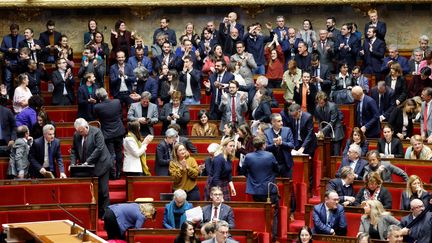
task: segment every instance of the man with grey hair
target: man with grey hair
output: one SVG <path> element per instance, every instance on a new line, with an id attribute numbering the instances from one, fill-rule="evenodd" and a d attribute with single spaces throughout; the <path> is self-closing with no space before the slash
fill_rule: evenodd
<path id="1" fill-rule="evenodd" d="M 370 95 L 375 101 L 378 107 L 379 114 L 379 118 L 380 122 L 387 121 L 396 104 L 395 101 L 395 97 L 394 90 L 391 88 L 387 86 L 385 81 L 379 81 L 376 86 L 371 89 Z"/>
<path id="2" fill-rule="evenodd" d="M 128 121 L 133 121 L 138 120 L 140 124 L 140 132 L 144 137 L 150 134 L 154 136 L 154 132 L 153 125 L 158 123 L 158 108 L 156 104 L 150 102 L 152 95 L 149 91 L 145 91 L 141 94 L 141 98 L 140 102 L 133 103 L 130 107 L 127 116 Z"/>
<path id="3" fill-rule="evenodd" d="M 55 137 L 55 128 L 52 124 L 48 124 L 43 127 L 43 136 L 35 140 L 30 150 L 29 156 L 29 160 L 31 164 L 30 171 L 33 176 L 38 178 L 51 177 L 51 175 L 56 176 L 59 172 L 60 178 L 66 178 L 66 174 L 65 174 L 60 145 L 60 140 Z M 55 168 L 57 163 L 58 168 L 59 169 Z"/>
<path id="4" fill-rule="evenodd" d="M 139 100 L 141 98 L 139 94 L 142 94 L 142 92 L 147 91 L 151 93 L 151 103 L 155 103 L 157 99 L 158 89 L 158 83 L 155 79 L 150 76 L 151 71 L 150 71 L 143 66 L 137 66 L 133 71 L 136 77 L 136 80 L 134 84 L 136 94 L 131 95 L 131 97 L 135 102 Z"/>
<path id="5" fill-rule="evenodd" d="M 159 144 L 157 146 L 156 152 L 155 171 L 157 176 L 168 176 L 169 174 L 169 164 L 172 159 L 172 155 L 173 145 L 175 144 L 178 133 L 175 129 L 171 128 L 169 128 L 165 133 L 165 138 L 161 140 Z"/>
<path id="6" fill-rule="evenodd" d="M 123 125 L 122 106 L 119 99 L 112 99 L 112 100 L 107 97 L 107 91 L 103 88 L 101 88 L 96 91 L 96 95 L 100 101 L 100 103 L 96 104 L 94 108 L 94 114 L 101 124 L 100 128 L 103 134 L 105 141 L 105 143 L 112 157 L 112 161 L 116 160 L 115 166 L 111 170 L 111 179 L 119 179 L 121 175 L 121 171 L 123 166 L 123 155 L 122 151 L 123 147 L 123 137 L 125 133 L 125 129 Z"/>
<path id="7" fill-rule="evenodd" d="M 186 200 L 187 196 L 186 192 L 185 191 L 181 189 L 176 189 L 178 190 L 174 191 L 174 195 L 173 200 L 169 203 L 165 205 L 163 223 L 164 228 L 171 229 L 179 229 L 186 220 L 186 218 L 185 211 L 190 209 L 194 206 Z"/>
<path id="8" fill-rule="evenodd" d="M 351 167 L 354 171 L 355 175 L 355 179 L 360 180 L 364 179 L 363 178 L 363 174 L 365 173 L 365 167 L 368 163 L 367 161 L 361 158 L 361 148 L 358 144 L 352 143 L 349 147 L 347 156 L 343 156 L 342 162 L 336 174 L 337 179 L 339 176 L 340 178 L 340 174 L 343 167 L 347 166 Z"/>
<path id="9" fill-rule="evenodd" d="M 327 185 L 327 191 L 333 190 L 336 191 L 339 196 L 340 199 L 339 203 L 345 206 L 349 206 L 350 205 L 352 206 L 355 201 L 355 197 L 356 195 L 354 191 L 353 184 L 355 178 L 355 174 L 353 169 L 349 166 L 343 166 L 340 173 L 340 178 L 335 178 L 329 181 Z"/>
<path id="10" fill-rule="evenodd" d="M 239 87 L 239 91 L 242 91 L 247 92 L 248 96 L 248 112 L 250 116 L 251 117 L 253 110 L 254 110 L 258 107 L 259 103 L 258 95 L 257 98 L 256 96 L 259 92 L 259 90 L 263 88 L 267 88 L 267 90 L 269 90 L 269 95 L 271 98 L 271 107 L 278 107 L 278 103 L 274 96 L 272 91 L 268 88 L 267 87 L 269 82 L 267 77 L 263 75 L 259 75 L 256 80 L 254 84 L 246 85 L 247 86 L 241 85 Z"/>
<path id="11" fill-rule="evenodd" d="M 356 110 L 357 111 L 356 116 L 355 126 L 360 128 L 367 138 L 380 138 L 380 125 L 378 108 L 376 103 L 370 96 L 363 94 L 363 90 L 360 86 L 356 86 L 352 88 L 352 95 L 354 99 L 357 103 Z"/>
<path id="12" fill-rule="evenodd" d="M 402 231 L 400 227 L 396 225 L 391 225 L 388 227 L 387 234 L 387 239 L 389 243 L 403 243 L 403 238 Z"/>
<path id="13" fill-rule="evenodd" d="M 400 225 L 398 225 L 402 228 L 401 232 L 405 237 L 404 242 L 430 242 L 431 238 L 432 226 L 432 212 L 427 212 L 423 213 L 425 209 L 428 205 L 425 205 L 421 199 L 415 198 L 410 202 L 410 206 L 411 214 L 410 214 L 401 218 Z M 408 229 L 407 226 L 411 224 L 412 224 Z M 416 218 L 417 222 L 413 223 Z"/>
<path id="14" fill-rule="evenodd" d="M 423 51 L 419 48 L 415 48 L 413 51 L 413 53 L 411 58 L 409 61 L 409 66 L 410 70 L 409 73 L 413 75 L 420 75 L 420 63 L 423 59 Z"/>
<path id="15" fill-rule="evenodd" d="M 399 63 L 402 69 L 404 75 L 408 74 L 409 72 L 409 67 L 408 60 L 404 57 L 399 55 L 398 48 L 396 45 L 393 44 L 388 46 L 388 56 L 384 58 L 384 59 L 383 63 L 381 67 L 381 71 L 382 75 L 388 75 L 390 71 L 390 68 L 391 64 L 395 63 Z"/>
<path id="16" fill-rule="evenodd" d="M 201 242 L 204 243 L 236 243 L 238 242 L 231 238 L 229 238 L 229 224 L 225 221 L 221 220 L 216 223 L 215 233 L 215 237 L 214 238 L 203 241 Z"/>
<path id="17" fill-rule="evenodd" d="M 79 118 L 75 120 L 74 126 L 76 131 L 73 137 L 73 142 L 71 150 L 70 161 L 71 165 L 79 164 L 86 165 L 94 165 L 94 169 L 92 173 L 92 176 L 98 177 L 98 217 L 103 219 L 105 209 L 110 204 L 108 187 L 109 179 L 109 171 L 113 164 L 112 158 L 105 143 L 102 131 L 98 128 L 93 126 L 89 126 L 88 122 L 83 118 Z"/>
<path id="18" fill-rule="evenodd" d="M 413 59 L 415 58 L 414 53 L 415 50 L 418 49 L 422 52 L 422 59 L 424 58 L 427 51 L 432 51 L 432 47 L 430 46 L 429 45 L 429 37 L 426 35 L 421 35 L 419 38 L 419 47 L 415 49 L 414 49 L 413 53 L 411 57 L 411 59 Z"/>
<path id="19" fill-rule="evenodd" d="M 9 161 L 8 172 L 7 170 L 8 177 L 12 178 L 23 179 L 28 177 L 28 174 L 30 165 L 28 160 L 28 156 L 30 148 L 32 142 L 32 137 L 29 136 L 29 130 L 26 125 L 22 125 L 17 128 L 16 135 L 16 139 L 12 146 Z"/>

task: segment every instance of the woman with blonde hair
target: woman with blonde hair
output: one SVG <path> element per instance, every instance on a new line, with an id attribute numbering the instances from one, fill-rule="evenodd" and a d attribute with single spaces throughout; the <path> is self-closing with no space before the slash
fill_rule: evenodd
<path id="1" fill-rule="evenodd" d="M 411 146 L 407 148 L 406 152 L 405 153 L 405 159 L 429 160 L 432 158 L 432 151 L 428 146 L 423 144 L 423 140 L 421 136 L 417 134 L 413 136 L 410 139 Z"/>
<path id="2" fill-rule="evenodd" d="M 138 120 L 134 121 L 128 123 L 128 132 L 126 136 L 123 141 L 124 154 L 123 171 L 126 176 L 140 176 L 144 175 L 147 176 L 151 176 L 149 169 L 146 162 L 146 152 L 148 144 L 153 140 L 153 136 L 149 135 L 144 138 L 141 136 L 140 129 L 140 124 Z"/>
<path id="3" fill-rule="evenodd" d="M 370 172 L 365 177 L 365 186 L 357 193 L 356 198 L 354 205 L 360 205 L 363 201 L 372 200 L 376 200 L 380 201 L 384 208 L 388 209 L 392 209 L 392 196 L 390 192 L 384 187 L 382 185 L 383 182 L 378 172 Z"/>
<path id="4" fill-rule="evenodd" d="M 234 158 L 236 143 L 233 138 L 227 138 L 222 141 L 218 152 L 216 152 L 217 156 L 216 155 L 213 161 L 212 170 L 213 175 L 211 181 L 209 181 L 209 188 L 216 186 L 221 187 L 223 192 L 225 201 L 230 201 L 232 196 L 236 196 L 236 191 L 232 179 L 232 159 Z"/>
<path id="5" fill-rule="evenodd" d="M 281 86 L 282 88 L 286 89 L 284 94 L 284 98 L 287 102 L 291 103 L 293 102 L 294 92 L 294 88 L 299 86 L 302 77 L 302 73 L 301 69 L 297 67 L 297 64 L 295 60 L 289 60 L 287 66 L 287 71 L 284 72 L 282 81 Z"/>
<path id="6" fill-rule="evenodd" d="M 361 218 L 360 226 L 359 229 L 359 233 L 369 233 L 371 239 L 386 240 L 387 234 L 387 230 L 390 225 L 398 225 L 399 221 L 395 218 L 388 212 L 386 212 L 383 206 L 380 201 L 376 200 L 368 200 L 363 202 L 362 202 L 361 206 L 364 210 L 364 214 Z"/>
<path id="7" fill-rule="evenodd" d="M 416 175 L 411 175 L 408 180 L 407 183 L 406 190 L 402 192 L 402 196 L 400 209 L 403 210 L 411 210 L 410 203 L 413 199 L 419 199 L 425 204 L 423 205 L 428 205 L 429 201 L 431 198 L 430 194 L 424 189 L 423 184 L 423 183 L 420 177 Z"/>
<path id="8" fill-rule="evenodd" d="M 195 48 L 198 48 L 201 40 L 199 35 L 195 32 L 193 23 L 190 23 L 190 22 L 185 25 L 185 29 L 183 33 L 185 37 L 186 35 L 188 38 L 192 43 Z"/>
<path id="9" fill-rule="evenodd" d="M 181 143 L 177 143 L 174 147 L 172 153 L 172 159 L 169 165 L 169 173 L 174 179 L 173 190 L 181 189 L 186 192 L 188 201 L 200 201 L 200 193 L 197 184 L 197 178 L 199 174 L 199 170 L 198 165 L 195 159 L 191 157 L 185 146 Z"/>

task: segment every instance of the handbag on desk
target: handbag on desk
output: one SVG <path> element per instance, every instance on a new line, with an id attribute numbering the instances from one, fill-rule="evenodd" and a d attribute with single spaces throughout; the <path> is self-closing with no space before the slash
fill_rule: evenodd
<path id="1" fill-rule="evenodd" d="M 80 164 L 82 165 L 70 165 L 70 176 L 73 177 L 93 177 L 94 173 L 95 166 L 93 165 L 86 165 Z"/>

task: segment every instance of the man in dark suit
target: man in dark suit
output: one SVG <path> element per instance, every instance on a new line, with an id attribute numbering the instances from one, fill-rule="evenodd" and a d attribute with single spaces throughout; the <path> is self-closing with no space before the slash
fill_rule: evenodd
<path id="1" fill-rule="evenodd" d="M 390 71 L 390 68 L 393 63 L 399 63 L 403 72 L 403 76 L 409 73 L 409 66 L 407 58 L 403 57 L 404 56 L 399 55 L 398 48 L 396 45 L 389 45 L 388 48 L 388 56 L 384 58 L 381 68 L 382 75 L 388 75 Z"/>
<path id="2" fill-rule="evenodd" d="M 203 215 L 202 223 L 213 222 L 217 222 L 221 220 L 228 222 L 230 230 L 235 227 L 235 223 L 233 211 L 230 206 L 223 203 L 223 195 L 221 187 L 212 187 L 210 190 L 210 196 L 212 204 L 204 206 L 202 209 Z"/>
<path id="3" fill-rule="evenodd" d="M 266 150 L 272 153 L 275 157 L 278 163 L 279 168 L 279 172 L 278 176 L 289 178 L 292 176 L 293 160 L 291 154 L 291 150 L 294 149 L 294 141 L 292 133 L 290 127 L 283 127 L 283 123 L 281 115 L 274 112 L 271 116 L 271 121 L 272 125 L 271 129 L 265 129 L 264 133 L 266 137 Z"/>
<path id="4" fill-rule="evenodd" d="M 172 52 L 171 45 L 168 41 L 167 41 L 162 44 L 162 53 L 159 55 L 155 57 L 154 70 L 158 74 L 162 68 L 163 65 L 167 65 L 169 69 L 174 69 L 178 70 L 179 68 L 179 64 L 181 60 L 181 58 L 176 56 L 176 54 Z"/>
<path id="5" fill-rule="evenodd" d="M 416 75 L 420 75 L 420 71 L 422 71 L 418 68 L 420 67 L 420 63 L 423 59 L 423 52 L 420 48 L 416 48 L 413 52 L 413 58 L 409 60 L 409 67 L 410 69 L 409 74 Z"/>
<path id="6" fill-rule="evenodd" d="M 67 61 L 63 58 L 59 58 L 56 62 L 57 69 L 52 74 L 52 80 L 54 87 L 52 98 L 52 105 L 70 105 L 74 104 L 75 97 L 74 96 L 74 80 L 72 70 L 69 68 L 67 68 Z"/>
<path id="7" fill-rule="evenodd" d="M 348 166 L 352 168 L 354 172 L 355 179 L 360 180 L 362 180 L 365 172 L 365 167 L 368 163 L 367 161 L 361 158 L 361 149 L 359 145 L 354 143 L 352 144 L 351 144 L 348 150 L 348 156 L 344 156 L 342 160 L 342 162 L 335 176 L 337 177 L 337 178 L 341 176 L 341 172 L 343 167 Z"/>
<path id="8" fill-rule="evenodd" d="M 335 51 L 337 54 L 339 63 L 340 62 L 345 62 L 347 63 L 350 70 L 355 66 L 360 47 L 358 38 L 355 35 L 351 34 L 352 30 L 352 25 L 348 24 L 344 24 L 341 28 L 341 34 L 338 38 L 335 45 Z"/>
<path id="9" fill-rule="evenodd" d="M 55 130 L 54 125 L 48 124 L 43 127 L 43 136 L 35 140 L 34 141 L 30 149 L 29 156 L 29 161 L 31 165 L 31 169 L 30 169 L 32 176 L 39 178 L 43 178 L 47 176 L 47 173 L 51 172 L 55 177 L 59 171 L 60 175 L 60 178 L 66 178 L 66 175 L 64 171 L 64 165 L 63 165 L 59 139 L 55 138 Z M 56 165 L 59 167 L 57 171 Z"/>
<path id="10" fill-rule="evenodd" d="M 327 185 L 327 191 L 331 190 L 336 191 L 339 196 L 340 200 L 339 203 L 345 206 L 348 206 L 353 204 L 355 200 L 356 195 L 354 191 L 353 184 L 355 178 L 355 174 L 353 170 L 350 166 L 344 166 L 342 169 L 340 174 L 340 178 L 336 178 L 329 181 Z"/>
<path id="11" fill-rule="evenodd" d="M 194 68 L 194 64 L 192 59 L 190 56 L 186 56 L 183 61 L 184 63 L 182 72 L 180 73 L 179 80 L 184 83 L 186 88 L 185 93 L 186 97 L 183 103 L 187 105 L 199 105 L 201 97 L 201 88 L 202 74 L 200 70 Z"/>
<path id="12" fill-rule="evenodd" d="M 320 54 L 315 53 L 313 55 L 312 53 L 311 68 L 311 82 L 314 83 L 317 88 L 317 91 L 322 91 L 326 93 L 328 95 L 330 95 L 331 90 L 332 82 L 330 78 L 330 70 L 328 66 L 324 64 L 321 64 L 320 58 Z"/>
<path id="13" fill-rule="evenodd" d="M 377 29 L 377 38 L 385 42 L 385 37 L 387 29 L 386 28 L 386 23 L 383 22 L 378 20 L 378 14 L 376 9 L 370 9 L 368 12 L 369 17 L 371 21 L 365 24 L 364 32 L 366 39 L 367 37 L 367 32 L 370 27 L 373 27 Z"/>
<path id="14" fill-rule="evenodd" d="M 403 217 L 402 218 L 399 225 L 402 229 L 401 231 L 404 236 L 404 242 L 412 243 L 417 242 L 430 242 L 432 238 L 431 231 L 432 233 L 432 212 L 426 212 L 426 214 L 420 218 L 418 222 L 413 224 L 410 228 L 405 228 L 410 224 L 419 216 L 423 213 L 425 209 L 428 205 L 424 205 L 422 201 L 416 198 L 411 201 L 410 204 L 411 210 L 411 214 Z"/>
<path id="15" fill-rule="evenodd" d="M 140 102 L 133 103 L 130 107 L 127 116 L 128 121 L 133 121 L 138 120 L 140 123 L 140 132 L 144 137 L 150 134 L 154 136 L 154 130 L 153 125 L 158 123 L 158 108 L 156 104 L 150 102 L 152 95 L 149 91 L 145 91 L 141 94 L 141 98 Z"/>
<path id="16" fill-rule="evenodd" d="M 45 62 L 50 63 L 54 63 L 57 57 L 55 56 L 56 50 L 57 49 L 56 45 L 60 45 L 59 44 L 61 37 L 61 33 L 56 31 L 55 30 L 55 22 L 52 20 L 48 20 L 46 24 L 46 29 L 48 29 L 44 32 L 40 33 L 39 39 L 44 47 L 44 50 L 43 48 Z"/>
<path id="17" fill-rule="evenodd" d="M 356 112 L 357 110 L 356 116 L 357 114 L 355 125 L 361 129 L 367 138 L 380 138 L 380 128 L 379 113 L 378 108 L 375 101 L 371 97 L 364 94 L 363 90 L 360 86 L 356 86 L 352 88 L 352 95 L 355 101 L 357 101 Z"/>
<path id="18" fill-rule="evenodd" d="M 369 161 L 365 168 L 364 178 L 366 178 L 367 174 L 374 172 L 375 172 L 379 173 L 381 178 L 383 182 L 392 182 L 392 174 L 394 174 L 400 177 L 406 182 L 408 181 L 408 177 L 407 173 L 403 170 L 393 165 L 388 161 L 381 161 L 381 157 L 378 151 L 376 150 L 372 150 L 367 153 L 366 157 Z"/>
<path id="19" fill-rule="evenodd" d="M 162 17 L 160 20 L 160 28 L 159 28 L 154 31 L 153 38 L 153 44 L 155 44 L 157 43 L 157 39 L 156 37 L 160 34 L 158 33 L 163 33 L 167 38 L 167 40 L 173 45 L 171 46 L 176 46 L 177 42 L 176 34 L 174 30 L 170 29 L 169 26 L 170 20 L 166 17 Z"/>
<path id="20" fill-rule="evenodd" d="M 4 55 L 5 64 L 4 73 L 4 80 L 7 87 L 7 92 L 11 98 L 13 95 L 13 88 L 12 77 L 13 73 L 17 71 L 16 69 L 17 67 L 19 56 L 18 49 L 19 51 L 19 43 L 25 39 L 24 36 L 19 34 L 19 25 L 15 24 L 10 24 L 10 34 L 4 36 L 1 45 L 0 50 Z"/>
<path id="21" fill-rule="evenodd" d="M 96 91 L 96 96 L 100 101 L 100 103 L 96 104 L 94 108 L 94 113 L 96 118 L 100 121 L 101 125 L 101 130 L 105 139 L 105 143 L 112 157 L 112 161 L 116 160 L 115 169 L 115 173 L 113 167 L 111 171 L 111 176 L 117 179 L 119 179 L 121 175 L 121 171 L 123 166 L 123 155 L 122 151 L 123 147 L 123 137 L 125 133 L 125 129 L 123 125 L 122 116 L 122 107 L 120 102 L 117 98 L 112 100 L 108 98 L 108 94 L 104 88 L 101 88 Z"/>
<path id="22" fill-rule="evenodd" d="M 339 235 L 342 236 L 346 235 L 347 231 L 347 224 L 343 206 L 339 204 L 339 197 L 336 191 L 326 191 L 325 196 L 325 202 L 319 204 L 315 206 L 314 205 L 313 214 L 314 229 L 312 230 L 314 234 Z"/>
<path id="23" fill-rule="evenodd" d="M 95 75 L 97 83 L 99 87 L 104 87 L 104 77 L 106 70 L 106 68 L 105 61 L 97 55 L 97 51 L 95 47 L 91 46 L 89 46 L 84 49 L 83 56 L 83 60 L 79 69 L 78 73 L 78 77 L 81 78 L 81 84 L 85 83 L 85 81 L 84 77 L 86 73 L 92 73 Z"/>
<path id="24" fill-rule="evenodd" d="M 144 48 L 140 46 L 140 47 L 135 48 L 135 55 L 131 57 L 129 57 L 128 62 L 128 63 L 132 68 L 133 69 L 138 68 L 136 67 L 141 66 L 145 67 L 151 74 L 153 71 L 152 62 L 150 58 L 144 55 Z"/>
<path id="25" fill-rule="evenodd" d="M 332 137 L 332 154 L 339 157 L 341 148 L 342 142 L 345 136 L 344 128 L 342 124 L 343 115 L 335 103 L 328 101 L 328 97 L 326 93 L 322 92 L 318 92 L 316 96 L 317 105 L 315 111 L 315 117 L 319 125 L 319 137 Z"/>
<path id="26" fill-rule="evenodd" d="M 9 151 L 13 144 L 15 139 L 16 139 L 16 127 L 17 129 L 15 118 L 11 110 L 5 107 L 1 104 L 0 107 L 0 156 L 9 156 Z"/>
<path id="27" fill-rule="evenodd" d="M 216 72 L 210 75 L 208 80 L 203 83 L 206 88 L 206 95 L 211 95 L 210 114 L 210 120 L 221 120 L 222 116 L 221 110 L 219 112 L 218 106 L 221 102 L 222 91 L 228 87 L 228 82 L 235 79 L 233 74 L 227 71 L 227 65 L 224 59 L 222 59 L 215 62 L 215 68 Z"/>
<path id="28" fill-rule="evenodd" d="M 135 81 L 135 78 L 132 67 L 129 64 L 125 63 L 125 59 L 126 59 L 124 51 L 118 51 L 116 54 L 117 63 L 112 65 L 110 69 L 110 93 L 115 99 L 119 99 L 123 105 L 128 106 L 133 100 L 129 97 L 132 92 L 132 86 Z"/>
<path id="29" fill-rule="evenodd" d="M 156 149 L 155 170 L 157 176 L 168 176 L 169 174 L 169 164 L 172 158 L 172 154 L 173 146 L 176 141 L 178 134 L 176 130 L 172 128 L 169 128 L 165 133 L 165 138 L 161 140 Z"/>
<path id="30" fill-rule="evenodd" d="M 308 154 L 312 159 L 314 156 L 315 150 L 317 146 L 317 142 L 316 137 L 314 131 L 313 118 L 311 114 L 307 112 L 302 111 L 299 104 L 292 104 L 289 108 L 290 115 L 288 121 L 288 126 L 291 130 L 293 134 L 294 144 L 294 149 L 300 154 Z"/>
<path id="31" fill-rule="evenodd" d="M 363 73 L 368 74 L 374 74 L 378 81 L 380 80 L 381 74 L 381 67 L 383 63 L 383 60 L 386 49 L 385 42 L 378 38 L 377 37 L 377 30 L 374 26 L 367 29 L 367 37 L 364 42 L 362 49 L 359 54 L 363 56 L 364 66 Z"/>
<path id="32" fill-rule="evenodd" d="M 340 35 L 340 31 L 338 29 L 339 33 L 335 35 L 331 38 L 327 36 L 329 36 L 329 32 L 328 31 L 323 29 L 324 30 L 319 30 L 319 39 L 315 45 L 313 45 L 313 53 L 318 53 L 319 60 L 321 65 L 326 65 L 330 73 L 333 72 L 334 68 L 333 60 L 334 56 L 334 43 L 333 39 L 336 40 L 338 35 Z"/>
<path id="33" fill-rule="evenodd" d="M 92 176 L 98 177 L 98 217 L 103 218 L 106 206 L 107 208 L 110 203 L 108 186 L 109 182 L 109 171 L 113 164 L 111 156 L 105 144 L 102 131 L 98 128 L 88 125 L 87 121 L 81 118 L 75 120 L 74 126 L 76 130 L 73 137 L 73 144 L 71 150 L 70 161 L 71 165 L 79 164 L 90 165 L 94 165 L 94 168 Z"/>
<path id="34" fill-rule="evenodd" d="M 265 151 L 266 145 L 266 137 L 259 135 L 253 138 L 253 145 L 256 150 L 255 152 L 248 153 L 245 157 L 242 168 L 246 177 L 246 193 L 253 196 L 254 201 L 260 202 L 264 202 L 270 198 L 275 207 L 272 232 L 272 238 L 277 239 L 278 220 L 279 210 L 279 201 L 277 188 L 275 179 L 278 173 L 278 163 L 272 153 Z M 267 191 L 271 183 L 271 191 Z"/>
<path id="35" fill-rule="evenodd" d="M 386 86 L 386 85 L 385 81 L 379 81 L 376 87 L 372 88 L 371 91 L 371 98 L 375 100 L 376 104 L 377 104 L 380 117 L 379 118 L 380 122 L 387 121 L 389 117 L 395 106 L 395 101 L 394 92 L 390 87 Z"/>
<path id="36" fill-rule="evenodd" d="M 44 61 L 43 58 L 43 53 L 42 51 L 44 47 L 41 41 L 34 39 L 34 33 L 32 29 L 27 27 L 24 31 L 24 35 L 25 39 L 21 41 L 18 45 L 19 49 L 26 47 L 30 49 L 30 59 L 32 59 L 38 63 Z"/>
<path id="37" fill-rule="evenodd" d="M 235 12 L 230 12 L 227 17 L 224 17 L 223 21 L 219 26 L 219 31 L 222 33 L 228 34 L 233 28 L 237 29 L 240 37 L 241 39 L 244 35 L 244 26 L 241 24 L 237 22 L 237 13 Z"/>
<path id="38" fill-rule="evenodd" d="M 273 91 L 267 87 L 268 83 L 268 78 L 265 76 L 261 75 L 259 76 L 258 76 L 254 84 L 255 85 L 249 85 L 245 86 L 241 85 L 239 87 L 239 91 L 243 91 L 248 93 L 248 112 L 250 116 L 251 117 L 253 110 L 254 110 L 258 107 L 259 103 L 259 99 L 255 98 L 255 96 L 259 91 L 260 89 L 267 88 L 269 91 L 269 96 L 272 98 L 271 103 L 271 107 L 278 107 L 278 103 L 273 94 Z"/>
<path id="39" fill-rule="evenodd" d="M 298 37 L 296 33 L 296 31 L 293 27 L 289 27 L 288 30 L 288 35 L 286 40 L 281 43 L 282 49 L 284 53 L 285 57 L 285 62 L 288 63 L 288 61 L 294 59 L 298 51 L 298 47 L 299 43 L 303 41 L 302 38 Z"/>

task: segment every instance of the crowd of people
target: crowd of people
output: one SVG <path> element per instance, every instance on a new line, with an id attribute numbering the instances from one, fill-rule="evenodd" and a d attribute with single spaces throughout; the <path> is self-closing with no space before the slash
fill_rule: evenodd
<path id="1" fill-rule="evenodd" d="M 88 20 L 88 30 L 83 37 L 83 50 L 80 63 L 76 63 L 67 36 L 55 30 L 55 23 L 50 19 L 37 40 L 31 28 L 25 28 L 23 36 L 17 24 L 10 25 L 11 33 L 3 38 L 0 50 L 4 54 L 3 79 L 0 98 L 0 154 L 11 157 L 7 175 L 12 179 L 55 176 L 66 177 L 60 149 L 60 140 L 55 137 L 55 126 L 44 109 L 41 82 L 52 81 L 49 85 L 52 106 L 77 105 L 78 118 L 74 124 L 75 131 L 71 153 L 71 164 L 95 165 L 93 175 L 99 178 L 99 217 L 104 219 L 114 237 L 122 237 L 128 227 L 138 227 L 155 212 L 151 205 L 109 205 L 108 181 L 123 176 L 151 176 L 151 171 L 146 162 L 147 147 L 157 135 L 163 136 L 156 149 L 155 176 L 172 176 L 174 181 L 174 200 L 166 205 L 163 224 L 165 228 L 181 228 L 181 233 L 176 242 L 197 242 L 193 229 L 201 221 L 203 235 L 215 236 L 218 243 L 227 238 L 228 230 L 235 226 L 231 208 L 222 202 L 231 200 L 237 193 L 233 179 L 233 159 L 238 158 L 238 174 L 247 177 L 246 193 L 252 195 L 255 201 L 265 201 L 269 195 L 274 206 L 273 241 L 277 236 L 279 201 L 275 187 L 269 193 L 268 186 L 278 177 L 293 178 L 293 154 L 308 154 L 313 160 L 319 137 L 330 137 L 332 141 L 332 155 L 343 155 L 342 163 L 335 176 L 329 183 L 324 202 L 315 206 L 313 214 L 314 230 L 304 226 L 299 233 L 299 242 L 310 242 L 312 233 L 344 235 L 348 226 L 343 212 L 345 206 L 361 206 L 365 211 L 359 230 L 359 242 L 366 242 L 364 238 L 383 239 L 404 235 L 417 242 L 429 242 L 431 222 L 410 224 L 429 204 L 430 196 L 422 187 L 422 180 L 417 175 L 409 175 L 383 158 L 432 159 L 432 149 L 423 142 L 432 143 L 431 101 L 432 97 L 432 50 L 425 35 L 419 37 L 419 47 L 413 50 L 410 59 L 399 55 L 397 45 L 386 43 L 387 25 L 378 18 L 377 10 L 371 9 L 368 13 L 370 21 L 365 24 L 363 36 L 356 23 L 343 23 L 339 31 L 334 17 L 327 18 L 323 29 L 315 31 L 310 20 L 305 19 L 301 28 L 287 27 L 283 16 L 276 16 L 276 27 L 266 22 L 267 36 L 260 23 L 254 23 L 246 27 L 239 21 L 236 12 L 231 12 L 221 22 L 218 30 L 214 21 L 207 22 L 201 33 L 197 33 L 192 23 L 187 23 L 179 39 L 169 25 L 169 18 L 161 17 L 159 27 L 154 31 L 153 42 L 146 46 L 140 34 L 128 30 L 124 21 L 118 20 L 110 34 L 111 46 L 107 45 L 95 19 Z M 400 176 L 408 185 L 402 196 L 401 209 L 413 212 L 400 222 L 385 211 L 392 208 L 391 194 L 382 184 L 392 180 L 392 173 Z M 196 178 L 201 175 L 208 176 L 204 198 L 212 200 L 213 204 L 203 208 L 203 218 L 192 222 L 186 220 L 184 212 L 193 206 L 188 202 L 201 200 Z M 198 151 L 188 136 L 220 137 L 222 142 L 208 146 L 209 158 L 200 166 L 194 158 Z M 200 111 L 189 135 L 188 126 L 192 119 L 188 107 L 202 103 L 201 91 L 211 98 L 207 108 Z M 343 104 L 354 104 L 356 116 L 353 127 L 345 130 L 343 113 L 338 107 Z M 273 113 L 271 108 L 280 107 L 271 89 L 283 89 L 284 107 L 280 113 Z M 365 185 L 357 194 L 352 187 L 353 180 L 364 180 Z M 379 138 L 377 150 L 369 151 L 369 138 Z M 410 139 L 411 146 L 404 153 L 402 139 Z M 154 125 L 162 123 L 162 134 L 155 134 Z M 290 219 L 294 220 L 295 200 L 292 200 Z M 413 123 L 420 123 L 420 134 L 415 134 Z M 47 63 L 56 65 L 52 73 L 47 67 Z M 314 120 L 319 124 L 318 134 L 314 130 Z M 99 128 L 88 124 L 99 120 Z M 377 85 L 370 85 L 373 77 Z M 346 132 L 351 133 L 345 142 Z M 210 226 L 206 222 L 218 222 Z"/>

